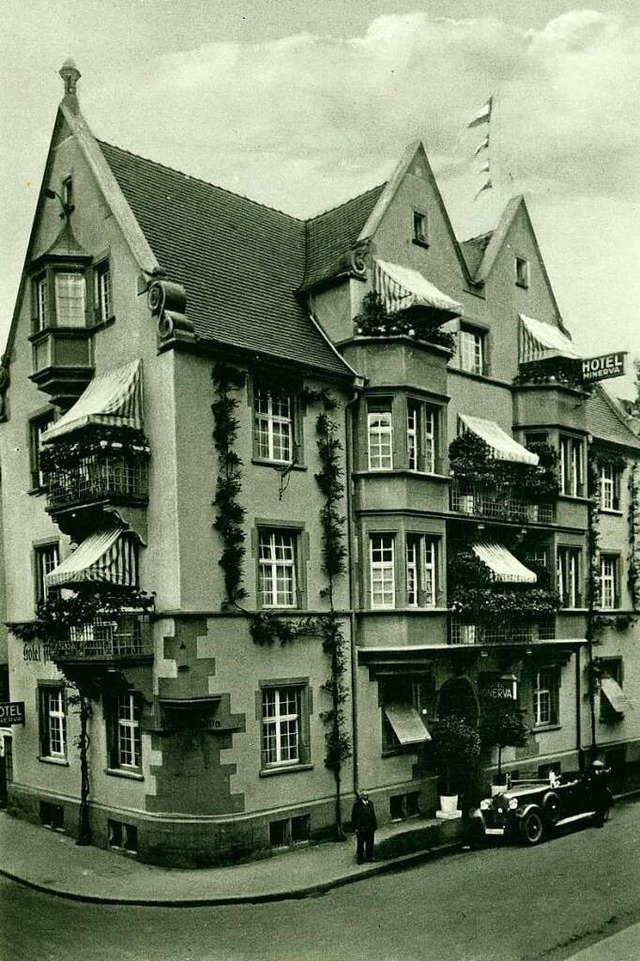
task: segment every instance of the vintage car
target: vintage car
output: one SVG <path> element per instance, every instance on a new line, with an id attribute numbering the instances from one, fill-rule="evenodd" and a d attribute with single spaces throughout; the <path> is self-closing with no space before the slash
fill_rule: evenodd
<path id="1" fill-rule="evenodd" d="M 608 820 L 609 810 L 613 799 L 606 782 L 608 773 L 601 761 L 595 763 L 586 775 L 572 774 L 555 776 L 552 771 L 548 780 L 514 781 L 502 792 L 481 801 L 479 807 L 471 812 L 472 823 L 480 837 L 503 836 L 519 838 L 528 845 L 534 845 L 561 827 L 576 822 L 589 822 L 601 826 Z"/>

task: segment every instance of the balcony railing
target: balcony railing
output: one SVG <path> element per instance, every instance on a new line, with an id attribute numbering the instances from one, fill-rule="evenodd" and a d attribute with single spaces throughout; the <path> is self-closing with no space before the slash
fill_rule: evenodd
<path id="1" fill-rule="evenodd" d="M 140 457 L 133 460 L 115 455 L 105 456 L 86 456 L 67 471 L 57 470 L 47 473 L 45 480 L 48 510 L 61 509 L 75 504 L 114 499 L 118 499 L 138 502 L 148 500 L 148 472 L 146 459 Z"/>
<path id="2" fill-rule="evenodd" d="M 555 619 L 551 618 L 539 622 L 509 625 L 484 622 L 466 623 L 452 617 L 449 626 L 449 645 L 490 645 L 513 644 L 531 644 L 541 641 L 554 640 L 556 636 Z"/>
<path id="3" fill-rule="evenodd" d="M 149 618 L 139 614 L 123 615 L 101 617 L 86 625 L 70 628 L 68 638 L 55 643 L 49 653 L 52 660 L 59 662 L 94 661 L 111 662 L 149 657 L 153 655 Z"/>
<path id="4" fill-rule="evenodd" d="M 450 511 L 464 515 L 504 521 L 510 521 L 523 524 L 532 523 L 553 523 L 555 515 L 554 505 L 549 503 L 535 503 L 528 500 L 506 496 L 497 495 L 487 491 L 465 490 L 454 483 L 451 488 L 450 495 Z"/>

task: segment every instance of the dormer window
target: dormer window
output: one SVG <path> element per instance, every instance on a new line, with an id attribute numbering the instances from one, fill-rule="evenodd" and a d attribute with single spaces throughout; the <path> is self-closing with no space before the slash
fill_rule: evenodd
<path id="1" fill-rule="evenodd" d="M 525 258 L 515 257 L 515 279 L 516 285 L 525 289 L 529 287 L 529 263 Z"/>
<path id="2" fill-rule="evenodd" d="M 419 211 L 414 211 L 413 220 L 413 242 L 419 245 L 428 246 L 428 222 L 426 213 Z"/>
<path id="3" fill-rule="evenodd" d="M 44 330 L 49 324 L 48 284 L 47 275 L 44 275 L 36 280 L 34 292 L 35 306 L 35 315 L 36 327 L 37 331 Z"/>

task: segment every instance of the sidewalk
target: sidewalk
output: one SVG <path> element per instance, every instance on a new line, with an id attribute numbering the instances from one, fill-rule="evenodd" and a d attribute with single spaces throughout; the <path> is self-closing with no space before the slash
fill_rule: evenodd
<path id="1" fill-rule="evenodd" d="M 265 859 L 227 867 L 194 870 L 170 869 L 145 864 L 127 856 L 90 846 L 78 846 L 71 837 L 12 817 L 0 810 L 0 874 L 39 890 L 64 897 L 87 902 L 185 907 L 203 905 L 253 903 L 311 896 L 368 877 L 409 866 L 460 848 L 462 844 L 459 827 L 438 834 L 440 843 L 400 856 L 361 865 L 355 862 L 355 842 L 351 836 L 344 842 L 329 842 L 284 852 Z M 377 831 L 377 847 L 386 848 L 402 830 L 402 825 L 388 825 Z M 414 822 L 418 831 L 421 822 Z M 461 821 L 448 823 L 459 826 Z"/>
<path id="2" fill-rule="evenodd" d="M 461 821 L 437 822 L 426 819 L 387 825 L 378 830 L 376 837 L 377 862 L 361 865 L 356 864 L 354 839 L 350 837 L 344 842 L 328 842 L 284 852 L 265 859 L 227 867 L 194 870 L 168 869 L 139 862 L 134 858 L 90 846 L 78 846 L 71 837 L 12 817 L 0 810 L 0 873 L 35 889 L 86 902 L 167 906 L 185 906 L 251 903 L 306 897 L 385 872 L 395 871 L 463 848 L 464 835 Z M 640 783 L 627 784 L 615 791 L 616 801 L 640 795 Z"/>

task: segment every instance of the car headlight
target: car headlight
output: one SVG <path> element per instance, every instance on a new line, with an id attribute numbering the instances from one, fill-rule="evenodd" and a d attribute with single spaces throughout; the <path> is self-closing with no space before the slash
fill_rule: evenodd
<path id="1" fill-rule="evenodd" d="M 517 798 L 511 798 L 509 801 L 509 805 L 508 805 L 510 810 L 515 810 L 519 807 L 519 802 Z"/>
<path id="2" fill-rule="evenodd" d="M 489 810 L 491 807 L 491 801 L 488 799 L 483 799 L 480 803 L 480 809 L 483 810 Z"/>

